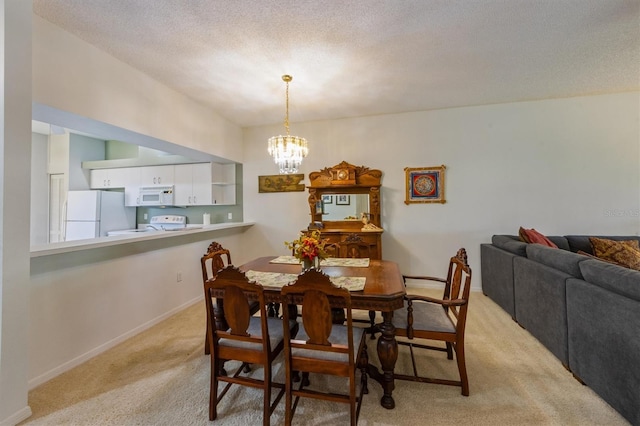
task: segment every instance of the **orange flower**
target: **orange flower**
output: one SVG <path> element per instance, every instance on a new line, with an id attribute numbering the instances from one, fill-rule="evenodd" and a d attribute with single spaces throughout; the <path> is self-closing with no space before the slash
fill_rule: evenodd
<path id="1" fill-rule="evenodd" d="M 325 250 L 325 246 L 328 240 L 320 238 L 320 231 L 314 230 L 309 233 L 301 233 L 299 238 L 291 242 L 285 242 L 286 246 L 291 249 L 294 256 L 301 261 L 305 259 L 312 261 L 318 256 L 321 260 L 329 256 Z"/>

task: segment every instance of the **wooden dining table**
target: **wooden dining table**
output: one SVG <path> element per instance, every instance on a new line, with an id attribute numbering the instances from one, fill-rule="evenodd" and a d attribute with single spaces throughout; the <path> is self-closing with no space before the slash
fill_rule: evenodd
<path id="1" fill-rule="evenodd" d="M 350 292 L 352 309 L 356 309 L 382 312 L 383 322 L 379 325 L 380 336 L 377 343 L 377 352 L 382 372 L 376 366 L 370 365 L 368 371 L 370 377 L 380 383 L 383 389 L 381 404 L 384 408 L 393 409 L 395 404 L 392 394 L 394 387 L 394 370 L 398 355 L 398 346 L 395 335 L 395 328 L 392 323 L 394 310 L 402 308 L 404 303 L 405 287 L 397 262 L 371 259 L 367 267 L 343 266 L 321 266 L 322 272 L 331 277 L 365 277 L 364 290 Z M 272 272 L 290 274 L 301 274 L 301 264 L 272 263 L 276 256 L 258 258 L 239 266 L 240 270 L 245 271 Z M 280 288 L 264 286 L 265 302 L 280 303 L 282 299 L 280 295 Z M 216 298 L 220 300 L 219 311 L 223 316 L 223 299 Z"/>

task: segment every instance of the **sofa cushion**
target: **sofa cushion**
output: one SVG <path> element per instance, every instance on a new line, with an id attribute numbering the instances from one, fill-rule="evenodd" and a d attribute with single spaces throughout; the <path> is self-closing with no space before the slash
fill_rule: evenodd
<path id="1" fill-rule="evenodd" d="M 563 250 L 570 251 L 570 248 L 567 239 L 563 236 L 547 236 L 547 238 L 553 242 L 559 248 Z"/>
<path id="2" fill-rule="evenodd" d="M 624 266 L 637 270 L 640 270 L 640 247 L 637 240 L 629 240 L 617 241 L 592 237 L 590 239 L 592 244 L 594 255 L 605 260 L 612 261 Z"/>
<path id="3" fill-rule="evenodd" d="M 513 261 L 514 273 L 514 294 L 515 318 L 518 323 L 536 338 L 560 360 L 564 366 L 568 366 L 568 356 L 566 306 L 565 281 L 572 276 L 554 267 L 545 265 L 526 257 L 514 257 Z M 532 249 L 557 253 L 563 251 L 539 245 L 535 244 L 527 246 L 528 251 Z"/>
<path id="4" fill-rule="evenodd" d="M 626 240 L 633 240 L 640 241 L 640 237 L 636 236 L 602 236 L 574 235 L 567 235 L 565 237 L 568 243 L 570 250 L 574 252 L 582 251 L 586 252 L 590 254 L 594 254 L 591 243 L 589 239 L 591 237 L 601 238 L 606 239 L 617 241 Z"/>
<path id="5" fill-rule="evenodd" d="M 481 244 L 481 273 L 482 291 L 495 302 L 513 317 L 515 318 L 514 296 L 513 283 L 513 258 L 521 256 L 500 248 L 492 244 Z"/>
<path id="6" fill-rule="evenodd" d="M 559 247 L 548 238 L 544 235 L 534 229 L 535 228 L 530 229 L 526 229 L 520 226 L 519 231 L 519 235 L 522 240 L 528 243 L 535 243 L 543 245 L 554 248 L 558 248 Z"/>
<path id="7" fill-rule="evenodd" d="M 592 254 L 580 250 L 576 253 L 578 254 L 586 256 L 590 258 L 595 259 L 612 264 L 620 266 L 623 266 L 615 262 L 610 260 L 606 260 L 598 257 Z"/>
<path id="8" fill-rule="evenodd" d="M 559 250 L 538 244 L 531 244 L 526 247 L 527 257 L 531 260 L 538 262 L 578 278 L 582 278 L 582 274 L 579 265 L 579 263 L 589 258 L 566 250 Z"/>
<path id="9" fill-rule="evenodd" d="M 527 243 L 520 241 L 517 236 L 505 235 L 492 235 L 492 243 L 497 247 L 515 254 L 522 256 L 526 256 L 526 249 Z"/>
<path id="10" fill-rule="evenodd" d="M 585 281 L 599 286 L 605 289 L 635 300 L 640 301 L 640 271 L 630 269 L 593 259 L 589 259 L 579 263 L 580 270 Z"/>
<path id="11" fill-rule="evenodd" d="M 570 371 L 625 417 L 633 425 L 640 425 L 640 349 L 639 328 L 640 320 L 640 311 L 638 301 L 630 299 L 583 280 L 569 278 L 566 282 L 566 292 L 569 364 Z M 594 259 L 580 263 L 584 265 L 591 262 L 603 263 Z"/>

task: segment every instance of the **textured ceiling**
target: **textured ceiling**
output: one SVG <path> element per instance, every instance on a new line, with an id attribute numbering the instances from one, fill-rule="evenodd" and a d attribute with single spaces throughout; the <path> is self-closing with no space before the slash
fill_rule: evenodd
<path id="1" fill-rule="evenodd" d="M 222 116 L 244 127 L 283 122 L 285 85 L 280 76 L 293 74 L 290 90 L 290 122 L 318 120 L 625 91 L 640 89 L 640 0 L 226 0 L 33 0 L 34 13 L 192 98 L 209 105 Z"/>

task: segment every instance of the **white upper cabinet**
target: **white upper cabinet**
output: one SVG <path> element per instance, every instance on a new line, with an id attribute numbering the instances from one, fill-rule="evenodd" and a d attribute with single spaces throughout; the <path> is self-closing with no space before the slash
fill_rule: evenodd
<path id="1" fill-rule="evenodd" d="M 156 166 L 140 167 L 140 175 L 139 186 L 163 186 L 174 185 L 174 165 L 164 165 L 162 166 Z"/>
<path id="2" fill-rule="evenodd" d="M 212 186 L 212 204 L 223 205 L 236 205 L 236 166 L 234 163 L 228 164 L 212 163 L 213 167 L 212 168 L 213 177 Z"/>
<path id="3" fill-rule="evenodd" d="M 196 164 L 174 165 L 175 192 L 174 196 L 175 204 L 180 206 L 199 205 L 208 205 L 212 204 L 211 184 L 212 174 L 212 167 L 211 163 L 200 163 Z"/>
<path id="4" fill-rule="evenodd" d="M 175 172 L 175 204 L 187 206 L 192 205 L 231 205 L 236 203 L 235 164 L 205 163 L 176 165 L 174 170 Z"/>
<path id="5" fill-rule="evenodd" d="M 139 180 L 139 168 L 135 167 L 127 167 L 123 168 L 103 169 L 94 169 L 90 171 L 90 184 L 92 189 L 124 188 Z"/>
<path id="6" fill-rule="evenodd" d="M 125 205 L 130 206 L 136 206 L 140 187 L 174 185 L 174 203 L 179 206 L 212 205 L 234 205 L 236 201 L 236 164 L 206 163 L 196 163 L 192 164 L 183 164 L 156 166 L 95 169 L 90 171 L 91 189 L 104 189 L 125 188 Z"/>

